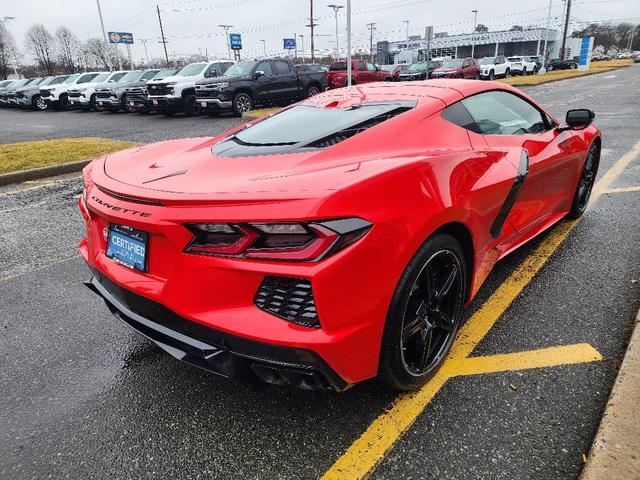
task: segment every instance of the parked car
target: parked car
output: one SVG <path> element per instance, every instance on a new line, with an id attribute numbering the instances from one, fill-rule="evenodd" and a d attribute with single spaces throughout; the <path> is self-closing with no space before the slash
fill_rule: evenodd
<path id="1" fill-rule="evenodd" d="M 477 60 L 468 56 L 467 58 L 453 59 L 445 62 L 439 67 L 433 70 L 430 78 L 455 78 L 476 79 L 480 78 L 480 66 Z"/>
<path id="2" fill-rule="evenodd" d="M 547 71 L 559 70 L 574 69 L 578 69 L 578 63 L 574 60 L 570 59 L 564 60 L 556 59 L 548 61 L 545 67 Z"/>
<path id="3" fill-rule="evenodd" d="M 227 69 L 233 65 L 233 61 L 217 61 L 213 62 L 201 62 L 189 64 L 178 71 L 175 75 L 159 80 L 151 80 L 147 83 L 148 97 L 151 108 L 157 110 L 166 115 L 172 115 L 178 112 L 182 112 L 187 116 L 192 116 L 200 113 L 200 105 L 196 101 L 195 84 L 200 80 L 222 76 Z"/>
<path id="4" fill-rule="evenodd" d="M 19 107 L 19 95 L 22 96 L 21 93 L 22 89 L 26 87 L 32 87 L 37 85 L 41 83 L 46 77 L 36 77 L 31 79 L 23 85 L 19 87 L 11 87 L 7 92 L 7 101 L 9 107 Z"/>
<path id="5" fill-rule="evenodd" d="M 107 73 L 105 72 L 87 72 L 68 76 L 63 82 L 54 85 L 50 85 L 40 88 L 40 96 L 44 103 L 45 110 L 52 108 L 59 110 L 64 110 L 69 107 L 68 92 L 69 89 L 75 86 L 82 85 L 90 82 L 101 73 Z"/>
<path id="6" fill-rule="evenodd" d="M 151 110 L 148 100 L 147 84 L 149 80 L 145 80 L 134 83 L 132 83 L 125 87 L 125 101 L 128 111 L 132 111 L 142 113 L 149 113 Z M 178 69 L 171 68 L 158 71 L 154 77 L 150 80 L 160 80 L 175 75 L 178 71 Z"/>
<path id="7" fill-rule="evenodd" d="M 361 84 L 380 81 L 392 81 L 393 77 L 390 71 L 381 69 L 373 64 L 360 60 L 353 60 L 351 74 L 352 84 Z M 337 61 L 330 64 L 328 75 L 329 88 L 340 88 L 347 85 L 347 61 Z"/>
<path id="8" fill-rule="evenodd" d="M 328 83 L 327 76 L 328 68 L 326 65 L 318 64 L 296 64 L 295 67 L 296 71 L 304 73 L 322 73 L 326 74 L 322 78 L 322 86 L 321 90 L 323 91 L 329 88 Z"/>
<path id="9" fill-rule="evenodd" d="M 530 57 L 526 56 L 516 56 L 512 57 L 508 57 L 507 61 L 510 63 L 511 75 L 522 75 L 524 76 L 537 73 L 537 64 Z"/>
<path id="10" fill-rule="evenodd" d="M 511 77 L 511 67 L 505 56 L 497 56 L 495 57 L 484 57 L 479 60 L 480 68 L 480 78 L 492 80 L 498 77 Z"/>
<path id="11" fill-rule="evenodd" d="M 105 85 L 96 89 L 96 105 L 98 110 L 108 111 L 112 113 L 117 113 L 121 111 L 128 112 L 129 107 L 126 101 L 126 96 L 127 88 L 134 85 L 146 85 L 146 82 L 154 77 L 160 70 L 158 69 L 152 69 L 150 70 L 139 70 L 129 72 L 112 85 Z"/>
<path id="12" fill-rule="evenodd" d="M 545 63 L 545 59 L 544 56 L 540 55 L 538 56 L 531 56 L 529 57 L 531 61 L 535 63 L 536 67 L 536 71 L 539 71 Z"/>
<path id="13" fill-rule="evenodd" d="M 290 60 L 276 58 L 256 61 L 246 61 L 237 63 L 227 70 L 223 77 L 201 80 L 196 83 L 196 99 L 199 104 L 208 114 L 215 115 L 224 111 L 232 111 L 238 116 L 258 106 L 277 105 L 288 104 L 307 97 L 316 95 L 325 89 L 326 83 L 326 72 L 319 72 L 297 71 Z"/>
<path id="14" fill-rule="evenodd" d="M 5 81 L 0 81 L 0 107 L 4 105 L 5 107 L 4 102 L 6 102 L 6 93 L 7 89 L 11 87 L 16 81 L 17 80 L 3 80 Z"/>
<path id="15" fill-rule="evenodd" d="M 270 384 L 341 391 L 375 376 L 391 388 L 414 391 L 433 378 L 443 364 L 466 317 L 464 307 L 471 303 L 497 262 L 567 217 L 575 220 L 585 212 L 598 170 L 602 140 L 590 109 L 569 110 L 563 126 L 545 109 L 513 86 L 454 80 L 430 80 L 430 86 L 407 88 L 393 82 L 384 89 L 363 85 L 321 94 L 262 120 L 210 138 L 182 138 L 112 153 L 96 159 L 83 170 L 84 190 L 77 198 L 84 228 L 78 251 L 92 272 L 87 286 L 107 303 L 108 311 L 177 359 L 257 389 Z M 89 336 L 88 321 L 77 329 Z"/>
<path id="16" fill-rule="evenodd" d="M 410 66 L 409 64 L 397 64 L 393 65 L 381 65 L 380 68 L 382 70 L 391 72 L 391 76 L 394 81 L 398 81 L 400 75 L 408 70 Z"/>
<path id="17" fill-rule="evenodd" d="M 118 81 L 130 71 L 125 70 L 119 71 L 103 73 L 98 75 L 91 81 L 80 86 L 74 86 L 68 89 L 69 108 L 77 108 L 81 110 L 96 110 L 96 89 L 103 88 Z"/>
<path id="18" fill-rule="evenodd" d="M 412 65 L 398 76 L 398 81 L 406 81 L 425 80 L 431 78 L 434 71 L 442 66 L 440 62 L 421 62 L 412 64 Z"/>
<path id="19" fill-rule="evenodd" d="M 33 110 L 40 110 L 42 111 L 47 109 L 46 101 L 41 96 L 41 89 L 51 86 L 57 85 L 65 81 L 70 75 L 61 75 L 59 76 L 53 76 L 47 77 L 42 81 L 36 85 L 23 87 L 16 92 L 16 97 L 18 100 L 19 106 L 23 108 L 29 108 Z"/>
<path id="20" fill-rule="evenodd" d="M 27 78 L 23 79 L 17 80 L 6 85 L 4 89 L 0 90 L 0 107 L 11 107 L 10 99 L 14 98 L 15 94 L 15 90 L 22 87 L 27 85 L 35 79 L 32 78 Z"/>

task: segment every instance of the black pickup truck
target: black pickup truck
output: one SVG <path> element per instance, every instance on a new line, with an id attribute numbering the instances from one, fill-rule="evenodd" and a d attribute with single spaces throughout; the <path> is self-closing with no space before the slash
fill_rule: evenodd
<path id="1" fill-rule="evenodd" d="M 285 59 L 265 59 L 256 61 L 244 61 L 236 63 L 225 72 L 224 76 L 200 80 L 195 84 L 196 102 L 207 113 L 213 116 L 225 111 L 232 111 L 239 116 L 259 106 L 285 105 L 319 93 L 325 89 L 327 84 L 326 72 L 297 71 L 292 63 Z"/>

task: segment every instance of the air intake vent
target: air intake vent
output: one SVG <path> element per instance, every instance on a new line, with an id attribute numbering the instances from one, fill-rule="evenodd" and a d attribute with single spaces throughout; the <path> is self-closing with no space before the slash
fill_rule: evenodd
<path id="1" fill-rule="evenodd" d="M 307 327 L 316 328 L 320 327 L 312 290 L 311 283 L 306 279 L 269 276 L 265 277 L 256 294 L 254 301 L 257 307 L 290 322 Z"/>
<path id="2" fill-rule="evenodd" d="M 411 107 L 400 107 L 389 112 L 379 115 L 359 124 L 333 133 L 328 136 L 310 143 L 306 145 L 306 147 L 317 148 L 323 148 L 331 146 L 341 142 L 389 119 L 394 117 L 399 114 L 411 109 Z"/>

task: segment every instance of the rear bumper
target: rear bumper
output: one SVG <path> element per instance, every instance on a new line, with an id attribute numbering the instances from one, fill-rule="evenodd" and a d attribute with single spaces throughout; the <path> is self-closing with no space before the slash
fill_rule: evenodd
<path id="1" fill-rule="evenodd" d="M 314 352 L 303 349 L 279 346 L 258 342 L 222 332 L 188 320 L 156 302 L 119 286 L 97 270 L 93 270 L 93 277 L 85 283 L 90 289 L 103 298 L 112 314 L 152 341 L 175 358 L 218 375 L 235 380 L 254 389 L 261 389 L 269 384 L 286 385 L 309 390 L 333 389 L 340 392 L 351 386 L 334 371 Z"/>

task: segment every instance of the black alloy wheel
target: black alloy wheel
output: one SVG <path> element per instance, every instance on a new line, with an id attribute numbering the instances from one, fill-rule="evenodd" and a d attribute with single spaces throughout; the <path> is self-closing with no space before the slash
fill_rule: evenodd
<path id="1" fill-rule="evenodd" d="M 251 111 L 253 108 L 253 101 L 250 95 L 244 92 L 239 92 L 241 93 L 236 94 L 233 101 L 233 109 L 236 116 L 242 116 L 242 114 Z"/>
<path id="2" fill-rule="evenodd" d="M 67 110 L 69 107 L 68 95 L 66 93 L 62 93 L 59 98 L 57 110 Z"/>
<path id="3" fill-rule="evenodd" d="M 511 71 L 508 67 L 505 72 L 505 78 L 507 78 L 511 77 Z"/>
<path id="4" fill-rule="evenodd" d="M 46 101 L 39 95 L 36 95 L 33 100 L 34 108 L 40 111 L 44 111 L 48 109 L 48 105 Z"/>
<path id="5" fill-rule="evenodd" d="M 489 80 L 493 81 L 495 78 L 495 74 L 494 70 L 491 70 L 489 73 Z"/>
<path id="6" fill-rule="evenodd" d="M 590 148 L 586 157 L 578 184 L 576 190 L 572 204 L 572 208 L 568 214 L 569 218 L 576 219 L 580 217 L 586 210 L 595 182 L 598 170 L 600 158 L 600 152 L 598 146 L 594 144 Z"/>
<path id="7" fill-rule="evenodd" d="M 186 96 L 184 100 L 184 113 L 186 117 L 196 116 L 200 114 L 201 110 L 199 105 L 196 101 L 196 98 L 194 94 Z"/>
<path id="8" fill-rule="evenodd" d="M 465 260 L 461 246 L 453 237 L 445 234 L 437 234 L 426 241 L 418 251 L 405 270 L 395 291 L 385 325 L 380 363 L 380 378 L 388 385 L 401 390 L 412 390 L 420 387 L 435 375 L 447 356 L 461 323 L 467 285 Z"/>
<path id="9" fill-rule="evenodd" d="M 90 103 L 89 110 L 97 111 L 96 100 L 96 95 L 94 94 L 92 94 L 90 98 Z"/>
<path id="10" fill-rule="evenodd" d="M 481 79 L 480 78 L 480 73 L 478 72 L 477 71 L 474 75 L 474 79 L 477 80 Z"/>
<path id="11" fill-rule="evenodd" d="M 307 89 L 307 97 L 311 97 L 316 95 L 320 93 L 320 91 L 318 87 L 313 85 Z"/>

